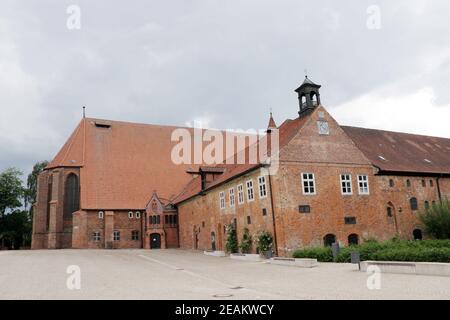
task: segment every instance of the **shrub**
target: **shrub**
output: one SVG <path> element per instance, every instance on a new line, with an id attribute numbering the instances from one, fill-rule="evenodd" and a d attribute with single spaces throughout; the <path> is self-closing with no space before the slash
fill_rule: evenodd
<path id="1" fill-rule="evenodd" d="M 249 253 L 251 252 L 252 244 L 252 236 L 251 236 L 248 228 L 245 228 L 243 234 L 241 242 L 239 246 L 241 250 L 242 253 Z"/>
<path id="2" fill-rule="evenodd" d="M 402 247 L 400 248 L 389 248 L 374 252 L 372 256 L 372 260 L 385 261 L 403 261 L 426 262 L 450 262 L 450 248 L 422 248 Z"/>
<path id="3" fill-rule="evenodd" d="M 227 233 L 226 248 L 227 252 L 232 253 L 237 253 L 238 251 L 238 245 L 236 229 L 234 224 L 229 224 L 231 225 L 227 225 Z"/>
<path id="4" fill-rule="evenodd" d="M 296 258 L 314 258 L 318 260 L 316 261 L 323 262 L 331 262 L 333 261 L 333 257 L 331 247 L 317 247 L 313 248 L 308 248 L 297 250 L 293 253 L 293 257 Z"/>
<path id="5" fill-rule="evenodd" d="M 271 250 L 273 241 L 272 235 L 267 231 L 263 231 L 258 234 L 257 243 L 257 247 L 259 252 L 262 253 Z"/>
<path id="6" fill-rule="evenodd" d="M 446 199 L 435 204 L 421 212 L 418 215 L 419 220 L 421 221 L 425 228 L 425 232 L 433 237 L 437 239 L 450 239 L 450 205 L 448 200 Z"/>

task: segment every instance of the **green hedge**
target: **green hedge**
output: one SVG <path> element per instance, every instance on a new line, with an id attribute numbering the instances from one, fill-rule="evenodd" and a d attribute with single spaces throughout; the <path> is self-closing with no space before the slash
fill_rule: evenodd
<path id="1" fill-rule="evenodd" d="M 337 262 L 351 262 L 351 252 L 357 251 L 360 252 L 361 260 L 398 261 L 433 262 L 450 262 L 450 240 L 433 240 L 413 241 L 395 240 L 396 239 L 384 242 L 379 242 L 371 240 L 360 245 L 341 248 L 341 250 L 337 258 Z M 333 261 L 331 248 L 317 247 L 298 250 L 293 253 L 293 258 L 315 258 L 321 262 L 329 262 Z"/>
<path id="2" fill-rule="evenodd" d="M 300 250 L 298 250 L 293 253 L 293 257 L 296 258 L 314 258 L 318 260 L 316 261 L 323 262 L 331 262 L 333 261 L 333 257 L 332 252 L 330 247 L 318 247 L 314 248 L 308 248 Z"/>

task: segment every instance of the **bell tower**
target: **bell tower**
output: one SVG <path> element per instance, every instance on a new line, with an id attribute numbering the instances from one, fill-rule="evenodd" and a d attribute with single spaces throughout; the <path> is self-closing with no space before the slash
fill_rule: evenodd
<path id="1" fill-rule="evenodd" d="M 320 95 L 319 90 L 321 85 L 316 84 L 309 79 L 306 75 L 304 82 L 294 91 L 298 93 L 299 105 L 299 113 L 298 111 L 300 117 L 306 114 L 312 110 L 316 107 L 321 104 L 320 101 Z"/>

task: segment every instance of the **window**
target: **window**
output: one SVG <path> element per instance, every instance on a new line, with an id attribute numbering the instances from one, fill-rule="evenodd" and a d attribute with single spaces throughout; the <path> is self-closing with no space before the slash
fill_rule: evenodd
<path id="1" fill-rule="evenodd" d="M 234 207 L 235 205 L 235 193 L 234 188 L 230 188 L 232 189 L 229 189 L 229 199 L 230 207 Z"/>
<path id="2" fill-rule="evenodd" d="M 395 183 L 394 185 L 394 180 L 393 179 L 389 179 L 389 185 L 390 187 L 394 187 Z"/>
<path id="3" fill-rule="evenodd" d="M 139 218 L 140 220 L 141 214 L 138 210 L 135 214 L 135 216 L 138 220 Z"/>
<path id="4" fill-rule="evenodd" d="M 299 213 L 310 213 L 310 206 L 308 205 L 299 205 Z"/>
<path id="5" fill-rule="evenodd" d="M 247 216 L 247 224 L 251 224 L 251 217 L 249 216 Z"/>
<path id="6" fill-rule="evenodd" d="M 387 215 L 388 217 L 392 217 L 392 207 L 387 207 Z"/>
<path id="7" fill-rule="evenodd" d="M 424 179 L 421 180 L 422 186 L 422 187 L 426 187 L 426 183 Z"/>
<path id="8" fill-rule="evenodd" d="M 130 211 L 128 214 L 128 218 L 131 219 L 133 218 L 133 212 Z"/>
<path id="9" fill-rule="evenodd" d="M 429 183 L 430 187 L 433 187 L 434 183 L 433 184 L 433 180 L 429 180 Z"/>
<path id="10" fill-rule="evenodd" d="M 219 205 L 220 209 L 225 209 L 225 196 L 223 191 L 219 193 Z"/>
<path id="11" fill-rule="evenodd" d="M 113 241 L 120 241 L 120 231 L 116 230 L 113 232 Z"/>
<path id="12" fill-rule="evenodd" d="M 411 187 L 411 183 L 409 179 L 406 180 L 406 185 L 408 188 Z"/>
<path id="13" fill-rule="evenodd" d="M 253 182 L 254 181 L 250 180 L 246 182 L 247 192 L 247 199 L 249 202 L 254 200 L 254 195 Z"/>
<path id="14" fill-rule="evenodd" d="M 204 229 L 205 225 L 205 221 L 202 221 L 202 226 Z"/>
<path id="15" fill-rule="evenodd" d="M 318 129 L 320 135 L 329 135 L 329 127 L 328 122 L 324 121 L 317 121 L 317 125 Z"/>
<path id="16" fill-rule="evenodd" d="M 350 234 L 348 237 L 348 245 L 358 245 L 359 241 L 359 236 L 356 234 Z"/>
<path id="17" fill-rule="evenodd" d="M 358 186 L 359 194 L 369 194 L 368 177 L 367 175 L 358 175 Z"/>
<path id="18" fill-rule="evenodd" d="M 356 217 L 345 217 L 344 220 L 345 224 L 356 224 Z"/>
<path id="19" fill-rule="evenodd" d="M 237 186 L 238 196 L 238 204 L 243 204 L 244 202 L 244 198 L 243 185 L 241 184 Z"/>
<path id="20" fill-rule="evenodd" d="M 96 243 L 97 242 L 101 240 L 100 232 L 93 232 L 93 239 Z"/>
<path id="21" fill-rule="evenodd" d="M 349 174 L 342 174 L 340 175 L 341 185 L 341 193 L 344 195 L 351 195 L 352 193 L 351 179 L 351 175 Z"/>
<path id="22" fill-rule="evenodd" d="M 265 176 L 261 176 L 258 178 L 259 190 L 259 197 L 262 198 L 266 198 L 267 196 L 266 184 L 266 180 Z"/>
<path id="23" fill-rule="evenodd" d="M 411 210 L 417 210 L 418 208 L 418 206 L 417 199 L 413 197 L 413 198 L 410 199 L 410 202 Z"/>
<path id="24" fill-rule="evenodd" d="M 131 237 L 133 241 L 138 241 L 139 239 L 139 231 L 137 230 L 133 230 L 132 233 Z"/>
<path id="25" fill-rule="evenodd" d="M 98 213 L 98 217 L 99 219 L 103 219 L 104 217 L 104 212 L 103 211 L 99 211 Z"/>
<path id="26" fill-rule="evenodd" d="M 173 218 L 173 224 L 175 224 L 176 226 L 178 218 L 177 215 L 174 215 Z"/>
<path id="27" fill-rule="evenodd" d="M 165 224 L 169 224 L 169 215 L 165 215 Z"/>
<path id="28" fill-rule="evenodd" d="M 305 195 L 312 195 L 316 194 L 315 183 L 314 173 L 302 173 L 302 177 L 303 193 Z"/>
<path id="29" fill-rule="evenodd" d="M 424 203 L 424 207 L 425 209 L 429 209 L 430 206 L 428 201 L 425 201 Z"/>
<path id="30" fill-rule="evenodd" d="M 64 204 L 63 219 L 68 220 L 72 219 L 72 213 L 78 211 L 80 207 L 80 200 L 79 181 L 78 177 L 74 174 L 69 174 L 66 179 L 65 183 L 64 196 Z"/>
<path id="31" fill-rule="evenodd" d="M 268 209 L 264 208 L 262 210 L 262 215 L 265 216 L 267 215 L 267 210 Z"/>
<path id="32" fill-rule="evenodd" d="M 160 222 L 160 215 L 157 215 L 156 218 L 156 224 L 160 224 L 161 220 Z"/>

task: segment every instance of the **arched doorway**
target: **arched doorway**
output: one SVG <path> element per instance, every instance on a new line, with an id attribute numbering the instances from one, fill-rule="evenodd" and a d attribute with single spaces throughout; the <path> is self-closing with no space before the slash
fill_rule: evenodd
<path id="1" fill-rule="evenodd" d="M 211 232 L 211 249 L 212 251 L 216 251 L 216 239 L 215 232 Z"/>
<path id="2" fill-rule="evenodd" d="M 323 239 L 324 243 L 324 246 L 330 246 L 334 243 L 336 242 L 336 236 L 333 234 L 329 234 L 325 235 Z"/>
<path id="3" fill-rule="evenodd" d="M 350 234 L 348 237 L 348 245 L 358 245 L 359 241 L 359 236 L 356 234 Z"/>
<path id="4" fill-rule="evenodd" d="M 154 233 L 150 234 L 150 248 L 153 249 L 160 249 L 161 247 L 161 235 L 158 233 Z"/>
<path id="5" fill-rule="evenodd" d="M 421 229 L 414 229 L 413 232 L 413 236 L 414 240 L 422 240 L 423 237 Z"/>

